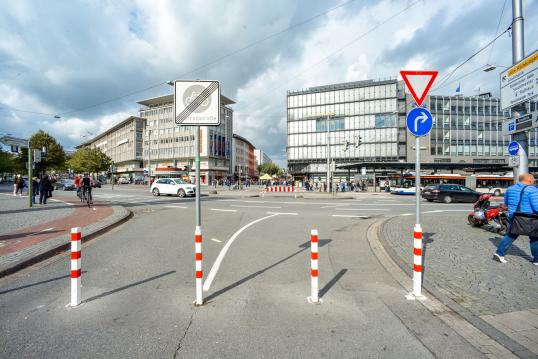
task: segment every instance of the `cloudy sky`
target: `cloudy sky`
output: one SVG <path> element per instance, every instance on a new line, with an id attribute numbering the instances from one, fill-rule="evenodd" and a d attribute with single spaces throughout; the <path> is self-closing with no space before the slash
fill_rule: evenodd
<path id="1" fill-rule="evenodd" d="M 219 79 L 223 87 L 222 93 L 235 100 L 235 132 L 247 138 L 281 164 L 285 164 L 286 125 L 286 90 L 341 82 L 392 77 L 402 69 L 438 69 L 440 79 L 508 27 L 511 21 L 511 0 L 375 0 L 335 1 L 305 0 L 167 1 L 163 0 L 113 1 L 50 1 L 0 0 L 0 132 L 26 137 L 41 127 L 57 138 L 69 150 L 86 136 L 94 135 L 138 111 L 137 100 L 170 93 L 170 86 L 161 84 L 173 79 Z M 453 74 L 435 93 L 453 95 L 459 82 L 465 96 L 489 91 L 498 96 L 498 75 L 501 69 L 486 73 L 480 70 L 486 64 L 511 65 L 511 39 L 508 33 Z M 538 49 L 538 11 L 538 0 L 523 0 L 525 7 L 526 54 Z"/>

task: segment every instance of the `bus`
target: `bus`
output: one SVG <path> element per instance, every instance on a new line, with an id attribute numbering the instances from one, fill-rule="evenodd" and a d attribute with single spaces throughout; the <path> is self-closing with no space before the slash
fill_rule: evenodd
<path id="1" fill-rule="evenodd" d="M 467 186 L 481 193 L 490 193 L 495 196 L 499 196 L 503 195 L 506 189 L 514 183 L 512 173 L 508 173 L 504 175 L 488 175 L 484 174 L 472 175 L 450 174 L 421 175 L 421 186 L 423 187 L 428 185 L 441 184 L 455 184 Z M 404 176 L 404 182 L 402 187 L 407 188 L 414 187 L 415 179 L 414 174 L 409 176 Z M 477 184 L 473 184 L 475 178 Z"/>

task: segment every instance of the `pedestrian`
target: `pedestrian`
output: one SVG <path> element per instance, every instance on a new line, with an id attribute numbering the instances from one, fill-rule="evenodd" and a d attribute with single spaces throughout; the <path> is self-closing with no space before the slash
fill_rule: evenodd
<path id="1" fill-rule="evenodd" d="M 20 196 L 22 196 L 23 190 L 25 188 L 26 184 L 23 177 L 20 175 L 19 174 L 18 179 L 19 179 L 17 185 L 17 194 Z"/>
<path id="2" fill-rule="evenodd" d="M 40 197 L 39 204 L 46 204 L 49 193 L 52 189 L 52 185 L 49 179 L 48 175 L 44 175 L 42 179 L 40 180 L 39 185 L 39 191 Z"/>
<path id="3" fill-rule="evenodd" d="M 13 196 L 16 196 L 17 194 L 17 188 L 19 180 L 19 175 L 15 175 L 13 181 Z"/>
<path id="4" fill-rule="evenodd" d="M 499 244 L 495 253 L 492 258 L 502 263 L 506 263 L 505 255 L 514 241 L 518 238 L 519 234 L 512 233 L 512 229 L 514 218 L 514 214 L 518 212 L 530 214 L 538 214 L 538 188 L 534 187 L 535 180 L 534 176 L 530 174 L 523 174 L 519 176 L 519 183 L 508 188 L 505 193 L 504 200 L 505 204 L 508 208 L 509 216 L 509 224 L 507 232 Z M 530 241 L 530 248 L 533 259 L 532 262 L 534 265 L 538 265 L 538 236 L 529 235 Z M 530 219 L 534 228 L 538 227 L 538 223 L 532 223 L 538 219 Z"/>
<path id="5" fill-rule="evenodd" d="M 33 177 L 32 180 L 32 191 L 31 196 L 32 204 L 36 204 L 36 195 L 39 195 L 39 183 L 37 179 L 37 177 Z"/>

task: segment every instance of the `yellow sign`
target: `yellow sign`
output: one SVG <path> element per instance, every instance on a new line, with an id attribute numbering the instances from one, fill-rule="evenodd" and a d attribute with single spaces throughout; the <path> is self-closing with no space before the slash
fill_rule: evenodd
<path id="1" fill-rule="evenodd" d="M 538 52 L 535 52 L 534 54 L 525 59 L 508 70 L 508 76 L 510 77 L 536 62 L 538 62 Z"/>

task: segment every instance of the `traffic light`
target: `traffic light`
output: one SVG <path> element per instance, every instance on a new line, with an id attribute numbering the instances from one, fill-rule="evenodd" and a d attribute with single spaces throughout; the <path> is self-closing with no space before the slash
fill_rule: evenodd
<path id="1" fill-rule="evenodd" d="M 349 149 L 350 143 L 349 141 L 345 140 L 344 145 L 344 151 L 347 151 Z"/>
<path id="2" fill-rule="evenodd" d="M 355 140 L 355 144 L 354 142 L 356 148 L 358 148 L 362 143 L 362 137 L 360 136 L 356 136 Z"/>

